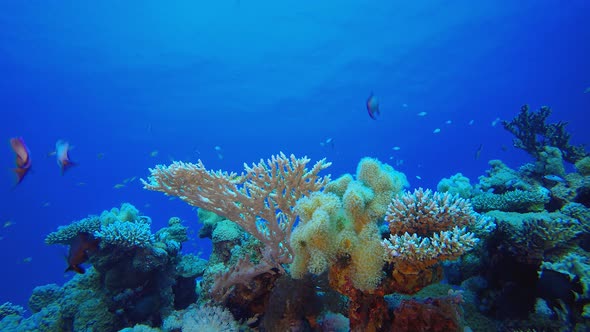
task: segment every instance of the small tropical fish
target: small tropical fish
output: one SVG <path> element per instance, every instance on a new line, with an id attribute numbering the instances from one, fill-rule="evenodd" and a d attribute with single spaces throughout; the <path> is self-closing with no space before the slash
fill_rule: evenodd
<path id="1" fill-rule="evenodd" d="M 448 120 L 444 123 L 448 125 L 452 124 L 452 120 Z"/>
<path id="2" fill-rule="evenodd" d="M 68 266 L 65 272 L 72 271 L 82 274 L 85 272 L 84 268 L 80 265 L 88 260 L 88 254 L 97 249 L 99 243 L 99 239 L 95 239 L 91 234 L 85 232 L 81 232 L 74 238 L 70 244 L 69 252 L 67 258 Z"/>
<path id="3" fill-rule="evenodd" d="M 218 159 L 222 160 L 223 159 L 222 148 L 219 146 L 215 146 L 214 149 L 216 151 Z"/>
<path id="4" fill-rule="evenodd" d="M 549 175 L 547 175 L 543 176 L 543 178 L 548 180 L 556 182 L 565 183 L 566 181 L 561 177 L 557 175 L 551 174 Z"/>
<path id="5" fill-rule="evenodd" d="M 3 226 L 5 228 L 9 227 L 15 224 L 13 223 L 15 222 L 8 220 L 10 221 L 6 221 Z"/>
<path id="6" fill-rule="evenodd" d="M 414 176 L 417 178 L 415 179 L 421 180 L 422 178 L 422 177 L 418 175 Z"/>
<path id="7" fill-rule="evenodd" d="M 394 151 L 398 151 L 402 148 L 398 147 L 400 146 L 396 146 L 392 148 Z"/>
<path id="8" fill-rule="evenodd" d="M 475 160 L 478 160 L 479 159 L 483 148 L 483 144 L 480 144 L 475 153 Z"/>
<path id="9" fill-rule="evenodd" d="M 120 189 L 125 187 L 125 184 L 116 184 L 112 187 L 115 189 Z"/>
<path id="10" fill-rule="evenodd" d="M 134 176 L 130 178 L 129 181 L 130 182 L 132 182 L 137 179 L 137 176 Z"/>
<path id="11" fill-rule="evenodd" d="M 153 157 L 157 157 L 159 153 L 159 152 L 158 150 L 154 150 L 150 152 L 150 156 Z"/>
<path id="12" fill-rule="evenodd" d="M 440 133 L 441 129 L 440 128 L 436 128 L 433 132 L 435 134 Z"/>
<path id="13" fill-rule="evenodd" d="M 97 159 L 100 160 L 104 158 L 104 153 L 98 153 L 97 155 Z"/>
<path id="14" fill-rule="evenodd" d="M 30 156 L 30 152 L 25 143 L 22 137 L 16 137 L 10 139 L 10 143 L 12 148 L 16 155 L 16 167 L 14 171 L 17 177 L 17 185 L 21 182 L 30 169 L 32 165 L 31 157 Z"/>
<path id="15" fill-rule="evenodd" d="M 417 114 L 417 115 L 422 117 L 427 115 L 427 112 L 423 111 L 418 113 Z"/>
<path id="16" fill-rule="evenodd" d="M 56 148 L 55 152 L 56 152 L 57 163 L 60 168 L 62 176 L 66 170 L 75 165 L 75 163 L 71 161 L 69 155 L 69 151 L 71 147 L 67 141 L 61 140 L 56 141 Z"/>
<path id="17" fill-rule="evenodd" d="M 329 147 L 334 148 L 334 142 L 333 138 L 329 137 L 324 141 L 320 142 L 320 146 L 324 147 L 325 146 L 331 146 Z"/>
<path id="18" fill-rule="evenodd" d="M 30 263 L 32 261 L 32 257 L 27 257 L 23 259 L 23 263 Z"/>
<path id="19" fill-rule="evenodd" d="M 366 107 L 369 115 L 373 120 L 377 120 L 377 115 L 380 115 L 379 103 L 377 99 L 372 92 L 369 96 L 366 101 Z"/>
<path id="20" fill-rule="evenodd" d="M 491 126 L 494 127 L 500 122 L 500 118 L 498 117 L 491 122 Z"/>

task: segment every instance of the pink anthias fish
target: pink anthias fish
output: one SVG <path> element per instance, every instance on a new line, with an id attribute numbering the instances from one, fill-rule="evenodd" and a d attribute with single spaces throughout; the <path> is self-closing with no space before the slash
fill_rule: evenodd
<path id="1" fill-rule="evenodd" d="M 22 137 L 16 137 L 10 139 L 10 143 L 12 148 L 16 155 L 16 167 L 14 171 L 17 177 L 17 185 L 21 182 L 30 169 L 32 164 L 30 152 L 25 143 Z"/>
<path id="2" fill-rule="evenodd" d="M 66 170 L 75 165 L 75 163 L 70 160 L 69 154 L 69 150 L 71 147 L 69 143 L 63 140 L 58 140 L 56 143 L 56 150 L 55 150 L 57 162 L 61 170 L 62 176 Z"/>
<path id="3" fill-rule="evenodd" d="M 375 120 L 377 119 L 377 115 L 380 115 L 379 103 L 377 99 L 372 92 L 371 93 L 366 102 L 366 106 L 368 113 L 371 118 Z"/>

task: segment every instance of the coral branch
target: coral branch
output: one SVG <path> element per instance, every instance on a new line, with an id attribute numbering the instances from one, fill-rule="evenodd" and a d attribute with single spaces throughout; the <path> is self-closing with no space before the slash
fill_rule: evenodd
<path id="1" fill-rule="evenodd" d="M 175 162 L 169 166 L 157 165 L 155 169 L 150 169 L 151 175 L 148 181 L 141 180 L 146 189 L 163 192 L 169 195 L 178 197 L 191 205 L 206 209 L 235 222 L 270 249 L 270 253 L 267 257 L 270 265 L 282 269 L 281 264 L 290 263 L 293 255 L 289 240 L 296 217 L 296 213 L 293 208 L 297 200 L 322 188 L 329 180 L 330 176 L 318 177 L 318 173 L 332 164 L 323 159 L 319 161 L 309 170 L 305 167 L 310 160 L 306 157 L 298 158 L 292 155 L 288 157 L 281 153 L 265 161 L 261 160 L 258 164 L 244 165 L 245 172 L 241 174 L 207 170 L 200 160 L 196 163 Z"/>
<path id="2" fill-rule="evenodd" d="M 544 106 L 540 108 L 537 112 L 530 111 L 528 105 L 523 105 L 518 115 L 510 121 L 502 121 L 503 127 L 515 136 L 514 143 L 515 147 L 525 150 L 533 156 L 538 159 L 545 146 L 552 146 L 557 148 L 562 152 L 564 160 L 574 163 L 588 155 L 582 145 L 576 146 L 569 145 L 570 134 L 565 129 L 567 122 L 561 122 L 549 124 L 545 123 L 548 117 L 551 113 L 551 108 Z"/>

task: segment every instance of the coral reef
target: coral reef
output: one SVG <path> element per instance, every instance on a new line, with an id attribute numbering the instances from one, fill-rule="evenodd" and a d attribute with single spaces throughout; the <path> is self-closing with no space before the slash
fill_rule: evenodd
<path id="1" fill-rule="evenodd" d="M 51 331 L 112 331 L 139 324 L 154 326 L 160 326 L 163 318 L 175 309 L 182 309 L 196 301 L 195 279 L 203 273 L 204 265 L 188 267 L 187 263 L 198 265 L 199 260 L 190 256 L 183 258 L 180 254 L 181 245 L 187 238 L 187 230 L 178 218 L 171 218 L 167 227 L 160 230 L 154 235 L 150 230 L 150 218 L 143 216 L 131 204 L 123 204 L 121 208 L 103 212 L 99 217 L 89 217 L 61 228 L 47 236 L 46 243 L 66 244 L 77 236 L 74 232 L 86 232 L 93 231 L 100 242 L 99 248 L 89 254 L 89 262 L 93 266 L 84 274 L 78 274 L 61 287 L 54 284 L 35 288 L 29 302 L 29 307 L 33 313 L 29 318 L 21 317 L 8 321 L 2 320 L 0 328 L 22 330 Z"/>
<path id="2" fill-rule="evenodd" d="M 77 264 L 92 266 L 84 273 L 83 268 L 62 286 L 51 284 L 35 288 L 29 300 L 30 316 L 26 317 L 23 308 L 6 303 L 0 307 L 0 329 L 11 331 L 253 331 L 447 331 L 586 330 L 590 325 L 590 179 L 584 174 L 588 157 L 577 160 L 578 173 L 567 173 L 563 162 L 567 152 L 544 141 L 536 149 L 536 161 L 513 170 L 499 160 L 490 161 L 490 169 L 474 186 L 460 173 L 440 181 L 437 192 L 421 189 L 405 192 L 408 183 L 405 175 L 374 158 L 362 158 L 354 174 L 345 174 L 332 181 L 317 174 L 330 165 L 323 159 L 307 170 L 308 158 L 280 155 L 246 168 L 242 174 L 206 170 L 203 164 L 176 163 L 154 168 L 146 188 L 174 195 L 196 206 L 202 226 L 198 236 L 212 240 L 212 252 L 208 260 L 182 252 L 183 243 L 189 239 L 187 228 L 179 218 L 169 218 L 167 226 L 153 233 L 151 219 L 129 204 L 62 226 L 47 236 L 46 243 L 79 248 Z M 81 236 L 94 245 L 79 247 Z"/>

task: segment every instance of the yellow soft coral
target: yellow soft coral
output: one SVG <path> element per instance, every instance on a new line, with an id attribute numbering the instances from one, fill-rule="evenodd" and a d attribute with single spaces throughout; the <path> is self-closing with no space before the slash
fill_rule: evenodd
<path id="1" fill-rule="evenodd" d="M 329 266 L 339 266 L 330 270 L 331 278 L 337 278 L 331 274 L 336 273 L 350 281 L 355 288 L 364 291 L 374 290 L 382 279 L 385 251 L 381 243 L 377 222 L 383 219 L 389 201 L 408 184 L 404 175 L 396 171 L 390 166 L 371 158 L 363 158 L 357 168 L 356 181 L 349 173 L 327 184 L 323 193 L 316 193 L 300 200 L 295 209 L 300 218 L 300 224 L 292 233 L 291 242 L 295 255 L 291 270 L 293 277 L 300 278 L 307 272 L 319 274 L 327 270 Z"/>

